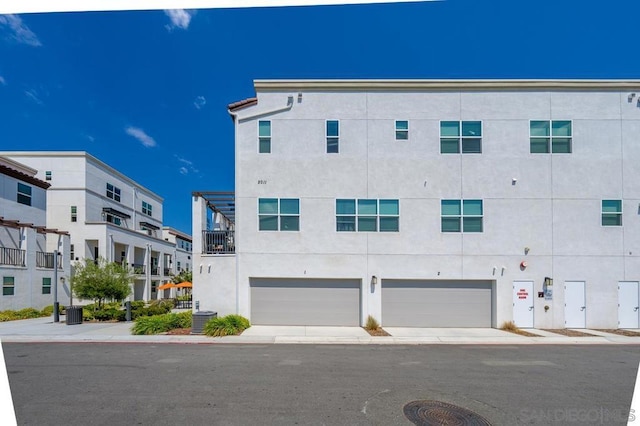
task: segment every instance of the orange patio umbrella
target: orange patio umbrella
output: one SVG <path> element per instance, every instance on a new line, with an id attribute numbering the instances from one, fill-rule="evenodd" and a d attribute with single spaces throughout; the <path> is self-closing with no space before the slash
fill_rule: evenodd
<path id="1" fill-rule="evenodd" d="M 159 290 L 163 290 L 172 288 L 177 287 L 177 285 L 173 283 L 170 282 L 168 283 L 163 284 L 158 287 Z"/>
<path id="2" fill-rule="evenodd" d="M 187 281 L 183 282 L 182 282 L 174 286 L 177 288 L 192 288 L 192 286 L 193 286 L 191 282 L 185 282 Z"/>

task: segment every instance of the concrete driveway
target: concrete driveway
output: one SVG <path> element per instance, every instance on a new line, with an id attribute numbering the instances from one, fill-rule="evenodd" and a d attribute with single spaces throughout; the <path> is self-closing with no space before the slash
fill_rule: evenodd
<path id="1" fill-rule="evenodd" d="M 364 337 L 369 337 L 369 335 L 362 327 L 342 327 L 320 326 L 274 326 L 254 325 L 243 332 L 242 336 L 259 337 L 292 336 L 293 337 L 349 337 L 353 338 Z"/>

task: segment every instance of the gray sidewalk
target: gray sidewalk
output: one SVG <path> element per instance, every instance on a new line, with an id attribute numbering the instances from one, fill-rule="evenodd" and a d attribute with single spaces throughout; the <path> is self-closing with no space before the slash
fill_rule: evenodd
<path id="1" fill-rule="evenodd" d="M 130 330 L 133 323 L 84 323 L 76 325 L 66 325 L 62 315 L 60 323 L 54 323 L 51 317 L 5 322 L 0 323 L 0 342 L 80 342 L 214 344 L 229 343 L 252 344 L 446 344 L 511 345 L 534 344 L 640 344 L 640 337 L 629 337 L 588 329 L 580 331 L 595 335 L 591 337 L 570 337 L 536 329 L 526 330 L 543 337 L 527 337 L 491 328 L 410 328 L 388 327 L 384 329 L 392 336 L 377 337 L 369 335 L 365 330 L 359 327 L 268 326 L 252 326 L 239 336 L 228 336 L 220 338 L 213 338 L 200 335 L 167 335 L 137 336 L 131 335 Z"/>

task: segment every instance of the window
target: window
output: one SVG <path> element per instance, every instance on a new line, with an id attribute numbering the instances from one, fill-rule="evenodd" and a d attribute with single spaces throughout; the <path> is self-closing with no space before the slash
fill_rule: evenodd
<path id="1" fill-rule="evenodd" d="M 121 190 L 111 184 L 107 183 L 106 186 L 106 196 L 111 199 L 116 200 L 114 201 L 120 202 L 121 198 Z"/>
<path id="2" fill-rule="evenodd" d="M 530 121 L 530 153 L 572 153 L 572 121 L 555 121 Z"/>
<path id="3" fill-rule="evenodd" d="M 31 207 L 32 195 L 32 189 L 30 186 L 17 182 L 17 202 Z"/>
<path id="4" fill-rule="evenodd" d="M 259 231 L 299 231 L 299 199 L 286 199 L 268 198 L 268 199 L 258 199 L 259 227 Z"/>
<path id="5" fill-rule="evenodd" d="M 336 232 L 399 232 L 399 201 L 391 199 L 336 199 Z"/>
<path id="6" fill-rule="evenodd" d="M 442 154 L 463 153 L 482 153 L 482 121 L 440 121 L 440 146 Z"/>
<path id="7" fill-rule="evenodd" d="M 398 140 L 408 140 L 409 134 L 409 132 L 408 121 L 404 121 L 396 120 L 395 123 L 395 139 Z"/>
<path id="8" fill-rule="evenodd" d="M 258 124 L 259 148 L 259 153 L 271 153 L 271 121 L 259 121 Z"/>
<path id="9" fill-rule="evenodd" d="M 602 209 L 601 222 L 602 226 L 622 226 L 622 200 L 602 200 Z"/>
<path id="10" fill-rule="evenodd" d="M 483 200 L 441 200 L 441 232 L 483 232 Z"/>
<path id="11" fill-rule="evenodd" d="M 71 222 L 77 222 L 77 206 L 71 206 Z"/>
<path id="12" fill-rule="evenodd" d="M 74 261 L 75 257 L 74 250 L 75 252 L 74 248 L 74 245 L 72 244 L 70 244 L 70 260 L 73 261 Z"/>
<path id="13" fill-rule="evenodd" d="M 151 217 L 152 215 L 152 205 L 143 201 L 142 202 L 142 213 L 146 215 Z"/>
<path id="14" fill-rule="evenodd" d="M 327 153 L 339 153 L 339 120 L 326 120 L 326 135 Z"/>
<path id="15" fill-rule="evenodd" d="M 3 293 L 2 291 L 3 296 L 10 296 L 14 295 L 14 291 L 15 287 L 14 277 L 4 276 L 3 279 Z"/>
<path id="16" fill-rule="evenodd" d="M 43 277 L 42 280 L 42 294 L 51 294 L 51 278 L 49 277 Z"/>
<path id="17" fill-rule="evenodd" d="M 177 263 L 177 271 L 180 272 L 181 270 L 181 263 L 179 260 Z"/>
<path id="18" fill-rule="evenodd" d="M 113 224 L 120 226 L 121 226 L 122 222 L 120 217 L 107 213 L 106 216 L 106 221 Z"/>
<path id="19" fill-rule="evenodd" d="M 50 171 L 45 171 L 45 178 L 48 182 L 49 181 L 52 179 L 52 172 Z"/>

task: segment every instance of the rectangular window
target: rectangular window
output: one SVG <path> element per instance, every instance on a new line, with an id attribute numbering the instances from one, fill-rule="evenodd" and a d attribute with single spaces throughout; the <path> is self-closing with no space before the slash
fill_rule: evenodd
<path id="1" fill-rule="evenodd" d="M 45 171 L 45 178 L 48 182 L 49 181 L 52 179 L 52 172 L 50 171 Z"/>
<path id="2" fill-rule="evenodd" d="M 118 226 L 121 226 L 122 222 L 120 217 L 107 213 L 106 216 L 106 221 L 110 223 L 114 224 Z"/>
<path id="3" fill-rule="evenodd" d="M 408 140 L 409 132 L 409 130 L 408 121 L 396 120 L 395 123 L 395 136 L 396 140 Z"/>
<path id="4" fill-rule="evenodd" d="M 326 120 L 326 145 L 327 153 L 339 153 L 339 120 Z"/>
<path id="5" fill-rule="evenodd" d="M 142 213 L 146 215 L 151 217 L 152 215 L 152 205 L 143 201 L 142 202 Z"/>
<path id="6" fill-rule="evenodd" d="M 111 199 L 115 201 L 120 202 L 121 198 L 121 192 L 120 188 L 118 188 L 111 184 L 107 183 L 106 186 L 106 196 Z"/>
<path id="7" fill-rule="evenodd" d="M 14 277 L 4 276 L 3 279 L 3 296 L 10 296 L 14 295 L 15 290 L 15 286 Z"/>
<path id="8" fill-rule="evenodd" d="M 622 200 L 602 200 L 602 205 L 601 222 L 602 226 L 622 226 Z"/>
<path id="9" fill-rule="evenodd" d="M 299 231 L 299 222 L 300 218 L 299 203 L 299 199 L 292 199 L 262 198 L 258 200 L 259 228 L 260 231 Z"/>
<path id="10" fill-rule="evenodd" d="M 70 260 L 73 261 L 74 261 L 75 257 L 74 250 L 74 245 L 72 244 L 70 244 Z"/>
<path id="11" fill-rule="evenodd" d="M 530 153 L 572 153 L 572 122 L 567 120 L 556 120 L 550 121 L 532 120 L 530 123 Z"/>
<path id="12" fill-rule="evenodd" d="M 258 124 L 259 149 L 259 153 L 271 153 L 271 121 L 259 121 Z"/>
<path id="13" fill-rule="evenodd" d="M 442 154 L 450 154 L 461 153 L 465 154 L 472 153 L 482 153 L 482 121 L 440 121 L 440 144 Z"/>
<path id="14" fill-rule="evenodd" d="M 51 278 L 49 277 L 43 277 L 42 280 L 42 294 L 51 294 Z"/>
<path id="15" fill-rule="evenodd" d="M 71 206 L 71 222 L 77 222 L 77 206 Z"/>
<path id="16" fill-rule="evenodd" d="M 17 182 L 17 202 L 24 205 L 31 206 L 32 198 L 32 189 L 30 186 Z"/>
<path id="17" fill-rule="evenodd" d="M 380 200 L 374 199 L 336 199 L 336 232 L 399 232 L 399 200 L 385 199 Z"/>
<path id="18" fill-rule="evenodd" d="M 474 233 L 483 232 L 483 204 L 482 200 L 441 200 L 441 232 L 472 232 Z"/>

